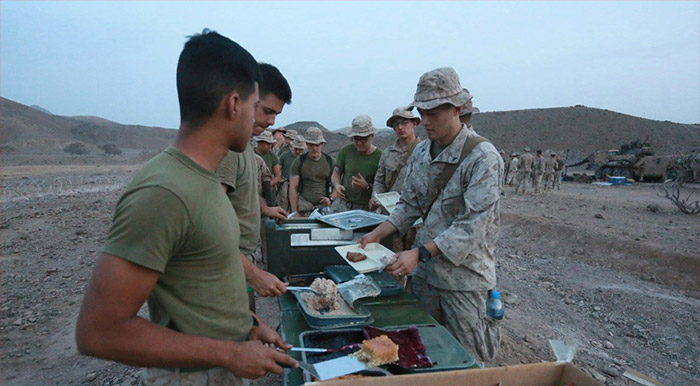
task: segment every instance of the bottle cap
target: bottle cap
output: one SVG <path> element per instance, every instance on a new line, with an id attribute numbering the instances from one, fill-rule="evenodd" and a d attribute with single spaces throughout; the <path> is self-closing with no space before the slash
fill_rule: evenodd
<path id="1" fill-rule="evenodd" d="M 501 292 L 493 290 L 495 291 L 492 291 L 492 297 L 495 299 L 499 299 L 500 297 L 500 293 Z"/>

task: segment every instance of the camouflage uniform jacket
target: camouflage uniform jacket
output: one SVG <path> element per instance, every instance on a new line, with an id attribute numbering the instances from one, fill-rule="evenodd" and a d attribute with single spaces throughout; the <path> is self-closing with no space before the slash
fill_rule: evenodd
<path id="1" fill-rule="evenodd" d="M 517 170 L 524 172 L 530 172 L 532 169 L 533 164 L 534 160 L 534 156 L 532 156 L 532 154 L 525 152 L 520 158 L 520 162 L 519 169 Z"/>
<path id="2" fill-rule="evenodd" d="M 535 157 L 533 163 L 533 169 L 536 174 L 542 174 L 544 171 L 544 158 L 542 157 Z"/>
<path id="3" fill-rule="evenodd" d="M 547 173 L 553 173 L 555 170 L 556 164 L 556 160 L 551 158 L 544 160 L 543 164 L 544 172 Z"/>
<path id="4" fill-rule="evenodd" d="M 407 166 L 407 177 L 397 208 L 388 219 L 403 235 L 420 216 L 425 216 L 424 224 L 418 232 L 415 245 L 425 244 L 434 241 L 443 253 L 418 266 L 416 275 L 437 288 L 455 291 L 482 291 L 494 288 L 496 284 L 495 261 L 494 251 L 499 232 L 500 214 L 500 193 L 502 186 L 503 162 L 501 156 L 490 142 L 479 143 L 464 160 L 435 201 L 431 210 L 430 205 L 438 194 L 436 183 L 448 163 L 457 164 L 464 142 L 477 134 L 462 124 L 462 129 L 452 143 L 433 160 L 430 155 L 431 140 L 422 141 L 415 149 Z"/>
<path id="5" fill-rule="evenodd" d="M 405 166 L 407 162 L 408 157 L 411 157 L 407 153 L 411 146 L 420 142 L 420 138 L 416 137 L 413 143 L 405 150 L 400 147 L 398 139 L 382 153 L 374 180 L 373 189 L 373 193 L 378 194 L 390 191 L 401 192 L 406 174 L 406 170 Z M 392 185 L 388 186 L 392 181 Z"/>
<path id="6" fill-rule="evenodd" d="M 259 155 L 255 153 L 255 158 L 257 170 L 257 175 L 258 191 L 260 195 L 263 192 L 262 183 L 266 181 L 270 182 L 272 177 L 272 173 L 266 164 L 264 159 Z"/>

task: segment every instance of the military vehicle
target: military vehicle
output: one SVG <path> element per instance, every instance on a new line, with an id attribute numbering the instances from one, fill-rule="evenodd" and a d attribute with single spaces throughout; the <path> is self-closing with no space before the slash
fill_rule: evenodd
<path id="1" fill-rule="evenodd" d="M 596 179 L 601 180 L 611 176 L 620 176 L 637 181 L 656 182 L 663 182 L 673 175 L 675 163 L 675 157 L 669 156 L 654 156 L 655 151 L 647 138 L 642 143 L 638 140 L 620 146 L 620 149 L 613 149 L 605 152 L 595 151 L 579 162 L 567 165 L 567 167 L 574 167 L 587 164 L 587 169 L 594 171 Z"/>

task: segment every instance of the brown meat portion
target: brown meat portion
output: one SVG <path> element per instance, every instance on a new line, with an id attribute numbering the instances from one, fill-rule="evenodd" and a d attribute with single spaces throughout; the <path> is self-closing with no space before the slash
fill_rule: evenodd
<path id="1" fill-rule="evenodd" d="M 358 262 L 367 259 L 367 257 L 365 254 L 356 252 L 347 252 L 346 257 L 349 261 L 354 262 Z"/>

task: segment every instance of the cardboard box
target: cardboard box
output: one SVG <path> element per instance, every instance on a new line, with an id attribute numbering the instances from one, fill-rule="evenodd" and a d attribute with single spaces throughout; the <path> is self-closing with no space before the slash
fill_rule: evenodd
<path id="1" fill-rule="evenodd" d="M 529 364 L 479 369 L 426 373 L 410 375 L 401 375 L 386 377 L 372 377 L 348 379 L 329 380 L 318 384 L 324 386 L 371 385 L 394 386 L 454 386 L 458 385 L 481 386 L 495 386 L 499 385 L 506 386 L 516 385 L 521 386 L 560 386 L 572 384 L 576 386 L 603 386 L 601 384 L 571 364 L 550 362 L 544 363 Z"/>

